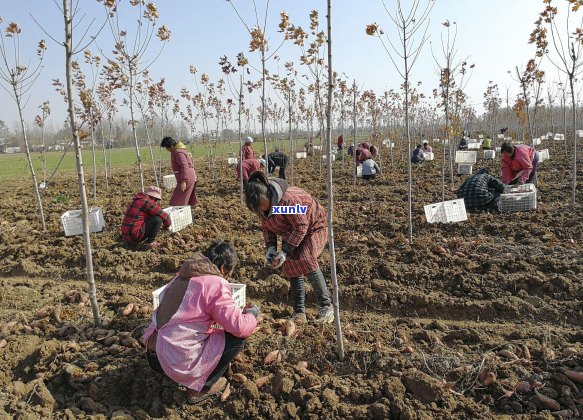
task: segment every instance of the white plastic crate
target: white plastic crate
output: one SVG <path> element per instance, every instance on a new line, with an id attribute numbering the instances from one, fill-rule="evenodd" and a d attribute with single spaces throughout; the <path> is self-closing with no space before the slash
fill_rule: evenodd
<path id="1" fill-rule="evenodd" d="M 535 146 L 540 145 L 541 143 L 541 139 L 539 138 L 533 138 L 532 141 L 532 145 Z"/>
<path id="2" fill-rule="evenodd" d="M 499 153 L 501 152 L 501 147 L 496 147 L 495 150 L 498 154 Z"/>
<path id="3" fill-rule="evenodd" d="M 467 220 L 467 215 L 464 200 L 462 199 L 458 199 L 427 205 L 424 206 L 425 215 L 428 223 L 452 223 Z"/>
<path id="4" fill-rule="evenodd" d="M 542 162 L 549 159 L 550 158 L 549 151 L 548 149 L 543 149 L 538 151 L 539 155 L 539 162 Z"/>
<path id="5" fill-rule="evenodd" d="M 72 210 L 66 212 L 61 215 L 61 220 L 63 228 L 65 232 L 65 236 L 83 235 L 82 210 Z M 102 209 L 98 207 L 90 208 L 89 215 L 89 224 L 90 232 L 93 233 L 102 231 L 105 226 L 105 222 Z"/>
<path id="6" fill-rule="evenodd" d="M 423 155 L 425 160 L 428 161 L 433 161 L 434 159 L 434 153 L 432 152 L 424 152 Z"/>
<path id="7" fill-rule="evenodd" d="M 236 305 L 241 308 L 244 308 L 246 304 L 246 285 L 234 283 L 229 283 L 233 299 Z M 169 285 L 167 284 L 152 292 L 153 308 L 156 309 L 159 305 L 160 301 L 160 297 L 162 293 L 166 288 Z M 222 329 L 222 326 L 214 322 L 211 327 L 215 329 Z"/>
<path id="8" fill-rule="evenodd" d="M 484 150 L 484 159 L 495 159 L 496 152 L 493 150 Z"/>
<path id="9" fill-rule="evenodd" d="M 506 185 L 504 191 L 505 194 L 518 193 L 531 192 L 536 191 L 536 188 L 534 184 L 530 183 L 525 183 L 527 184 L 517 185 Z"/>
<path id="10" fill-rule="evenodd" d="M 440 139 L 436 138 L 432 140 L 434 141 L 432 142 L 440 142 Z"/>
<path id="11" fill-rule="evenodd" d="M 583 130 L 576 130 L 576 134 L 579 138 L 583 138 Z"/>
<path id="12" fill-rule="evenodd" d="M 471 138 L 467 140 L 468 145 L 469 144 L 478 143 L 478 140 L 476 139 L 471 139 Z"/>
<path id="13" fill-rule="evenodd" d="M 362 171 L 363 169 L 361 165 L 360 165 L 358 166 L 357 167 L 357 177 L 362 177 Z"/>
<path id="14" fill-rule="evenodd" d="M 169 216 L 171 221 L 171 225 L 168 230 L 172 233 L 178 232 L 183 229 L 189 225 L 193 223 L 191 208 L 190 206 L 176 206 L 163 209 Z"/>
<path id="15" fill-rule="evenodd" d="M 498 134 L 497 137 L 498 139 L 503 140 L 504 140 L 505 137 L 504 134 Z"/>
<path id="16" fill-rule="evenodd" d="M 295 155 L 296 159 L 303 159 L 307 158 L 307 153 L 305 152 L 296 152 Z"/>
<path id="17" fill-rule="evenodd" d="M 557 141 L 564 141 L 564 134 L 562 134 L 556 133 L 558 134 L 554 134 L 554 140 Z"/>
<path id="18" fill-rule="evenodd" d="M 320 145 L 314 145 L 313 148 L 315 150 L 321 150 L 322 148 L 322 146 Z"/>
<path id="19" fill-rule="evenodd" d="M 337 155 L 333 154 L 330 156 L 332 157 L 332 161 L 335 161 L 336 160 L 336 156 Z M 322 159 L 324 160 L 327 160 L 327 155 L 322 155 Z"/>
<path id="20" fill-rule="evenodd" d="M 237 165 L 238 163 L 238 158 L 234 157 L 230 157 L 226 160 L 228 161 L 228 165 Z"/>
<path id="21" fill-rule="evenodd" d="M 175 189 L 177 185 L 176 176 L 173 174 L 170 175 L 165 175 L 162 177 L 163 181 L 163 185 L 165 189 Z"/>
<path id="22" fill-rule="evenodd" d="M 460 174 L 464 174 L 471 175 L 473 166 L 472 164 L 458 164 L 458 169 L 457 173 Z"/>
<path id="23" fill-rule="evenodd" d="M 479 143 L 468 143 L 468 150 L 479 150 L 481 148 L 481 144 Z"/>
<path id="24" fill-rule="evenodd" d="M 526 192 L 516 192 L 505 194 L 501 194 L 499 199 L 498 206 L 499 210 L 503 212 L 509 212 L 528 211 L 536 209 L 537 199 L 536 194 L 536 190 L 532 191 Z"/>
<path id="25" fill-rule="evenodd" d="M 476 151 L 456 151 L 455 158 L 455 163 L 462 164 L 474 164 L 476 163 L 477 153 Z"/>
<path id="26" fill-rule="evenodd" d="M 478 136 L 479 139 L 483 139 L 484 137 L 485 136 L 481 134 L 479 135 Z"/>

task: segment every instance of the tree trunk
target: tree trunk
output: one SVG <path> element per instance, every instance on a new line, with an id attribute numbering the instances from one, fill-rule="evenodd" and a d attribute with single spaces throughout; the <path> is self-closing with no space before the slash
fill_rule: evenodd
<path id="1" fill-rule="evenodd" d="M 70 10 L 70 0 L 63 0 L 63 9 L 65 29 L 66 71 L 67 97 L 68 105 L 68 111 L 76 152 L 76 160 L 79 190 L 82 208 L 83 234 L 88 290 L 95 325 L 100 326 L 101 322 L 97 300 L 93 269 L 92 252 L 89 227 L 89 209 L 86 192 L 81 151 L 79 137 L 76 128 L 74 111 L 72 77 L 72 35 L 73 29 L 72 18 Z"/>
<path id="2" fill-rule="evenodd" d="M 100 129 L 102 137 L 102 147 L 104 162 L 104 170 L 105 182 L 106 192 L 109 189 L 108 178 L 107 156 L 105 144 L 105 137 L 104 132 L 103 125 L 100 121 Z"/>
<path id="3" fill-rule="evenodd" d="M 404 82 L 405 90 L 405 126 L 408 148 L 409 153 L 412 149 L 409 121 L 409 86 L 408 82 L 409 78 L 408 67 L 408 58 L 407 47 L 405 43 L 404 48 L 404 71 L 405 78 Z M 412 164 L 411 159 L 408 159 L 408 235 L 409 243 L 412 244 L 413 237 L 412 214 Z M 403 27 L 403 34 L 406 38 L 406 31 Z"/>
<path id="4" fill-rule="evenodd" d="M 134 115 L 133 97 L 134 81 L 134 76 L 133 71 L 134 70 L 130 69 L 129 88 L 129 101 L 130 113 L 132 132 L 135 148 L 138 166 L 139 175 L 140 179 L 140 186 L 142 193 L 145 189 L 143 171 L 142 163 L 136 129 Z"/>
<path id="5" fill-rule="evenodd" d="M 288 89 L 288 131 L 290 150 L 290 174 L 289 183 L 293 185 L 294 167 L 294 159 L 295 159 L 292 134 L 292 103 L 291 96 L 292 94 L 291 85 Z"/>
<path id="6" fill-rule="evenodd" d="M 22 108 L 20 100 L 20 93 L 17 88 L 17 83 L 12 83 L 14 94 L 17 104 L 21 126 L 22 134 L 29 168 L 32 178 L 33 182 L 33 186 L 37 203 L 39 209 L 39 213 L 41 221 L 42 231 L 44 232 L 46 231 L 46 227 L 43 204 L 42 203 L 42 198 L 40 193 L 37 179 L 32 160 L 30 152 L 29 144 L 24 120 L 22 112 Z M 45 188 L 47 187 L 45 183 Z"/>
<path id="7" fill-rule="evenodd" d="M 243 170 L 243 153 L 242 149 L 243 145 L 242 134 L 242 126 L 241 115 L 243 100 L 243 75 L 241 75 L 240 78 L 239 104 L 238 120 L 239 142 L 239 168 L 240 188 L 240 192 L 241 204 L 245 203 L 244 202 L 244 193 Z"/>
<path id="8" fill-rule="evenodd" d="M 264 145 L 264 151 L 265 157 L 267 160 L 268 155 L 267 140 L 265 130 L 266 109 L 265 100 L 266 69 L 265 46 L 262 42 L 261 54 L 262 70 L 262 82 L 261 105 L 261 125 L 262 137 Z M 265 171 L 265 175 L 269 177 L 268 169 L 268 165 L 266 164 L 264 169 Z"/>
<path id="9" fill-rule="evenodd" d="M 93 170 L 92 172 L 93 176 L 92 180 L 93 196 L 94 203 L 97 199 L 97 166 L 96 162 L 95 143 L 95 136 L 93 126 L 93 116 L 91 111 L 90 113 L 90 125 L 89 129 L 91 130 L 91 136 L 92 158 Z"/>
<path id="10" fill-rule="evenodd" d="M 338 357 L 340 361 L 344 361 L 344 349 L 339 307 L 339 297 L 334 240 L 333 219 L 334 202 L 333 197 L 333 187 L 331 135 L 332 92 L 333 88 L 332 55 L 331 4 L 332 0 L 327 0 L 328 44 L 328 93 L 327 116 L 327 170 L 328 168 L 327 177 L 328 208 L 327 219 L 328 217 L 328 241 L 330 257 L 331 277 L 333 288 L 333 301 L 335 321 Z"/>
<path id="11" fill-rule="evenodd" d="M 358 161 L 356 155 L 356 146 L 357 124 L 356 101 L 357 96 L 356 83 L 353 79 L 353 160 L 354 164 L 353 175 L 353 185 L 356 185 L 357 177 L 357 173 Z"/>
<path id="12" fill-rule="evenodd" d="M 572 72 L 569 76 L 570 87 L 571 91 L 572 107 L 572 123 L 573 145 L 573 155 L 572 194 L 572 204 L 574 208 L 576 205 L 576 197 L 577 175 L 577 144 L 576 121 L 576 107 L 574 87 L 574 75 Z M 566 137 L 565 142 L 566 144 Z"/>

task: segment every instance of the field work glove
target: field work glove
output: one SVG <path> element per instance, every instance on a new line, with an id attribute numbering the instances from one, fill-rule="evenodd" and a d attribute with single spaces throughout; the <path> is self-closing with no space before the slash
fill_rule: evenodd
<path id="1" fill-rule="evenodd" d="M 272 260 L 272 267 L 275 268 L 279 268 L 283 265 L 286 260 L 286 253 L 282 251 L 280 251 Z"/>
<path id="2" fill-rule="evenodd" d="M 244 313 L 253 315 L 256 319 L 257 318 L 260 312 L 260 308 L 256 305 L 252 305 L 254 306 L 247 307 L 244 309 Z"/>
<path id="3" fill-rule="evenodd" d="M 266 254 L 266 259 L 268 264 L 271 264 L 273 259 L 278 253 L 276 247 L 270 246 L 267 251 Z"/>

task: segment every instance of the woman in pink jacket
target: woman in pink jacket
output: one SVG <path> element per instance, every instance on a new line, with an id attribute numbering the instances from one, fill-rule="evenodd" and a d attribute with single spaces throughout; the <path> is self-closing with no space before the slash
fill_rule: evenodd
<path id="1" fill-rule="evenodd" d="M 502 181 L 504 184 L 527 183 L 536 183 L 536 173 L 539 160 L 539 155 L 535 148 L 527 145 L 518 145 L 514 146 L 504 142 L 501 146 L 502 162 Z"/>
<path id="2" fill-rule="evenodd" d="M 170 206 L 193 206 L 197 205 L 196 190 L 197 175 L 195 171 L 191 154 L 187 150 L 185 145 L 181 142 L 177 142 L 171 137 L 164 137 L 160 145 L 171 153 L 172 168 L 177 181 L 177 185 L 170 200 Z"/>
<path id="3" fill-rule="evenodd" d="M 226 380 L 222 377 L 231 362 L 242 349 L 246 338 L 253 334 L 256 328 L 259 309 L 257 305 L 243 310 L 236 305 L 232 297 L 229 283 L 225 280 L 233 271 L 238 260 L 235 250 L 231 244 L 224 242 L 215 242 L 203 253 L 198 252 L 184 262 L 178 274 L 160 294 L 160 304 L 153 314 L 151 324 L 144 332 L 143 340 L 147 349 L 147 360 L 153 369 L 187 388 L 188 402 L 197 403 L 220 391 L 226 384 Z M 225 329 L 214 329 L 210 326 L 216 322 Z"/>

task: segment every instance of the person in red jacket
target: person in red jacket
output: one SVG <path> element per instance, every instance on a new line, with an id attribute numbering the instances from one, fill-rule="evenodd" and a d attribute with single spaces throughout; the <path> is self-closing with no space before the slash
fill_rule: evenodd
<path id="1" fill-rule="evenodd" d="M 253 147 L 252 148 L 253 139 L 250 137 L 246 137 L 245 142 L 245 143 L 242 147 L 242 152 L 243 160 L 254 159 L 256 159 L 255 153 Z"/>
<path id="2" fill-rule="evenodd" d="M 261 171 L 261 165 L 259 160 L 252 158 L 254 159 L 247 159 L 242 162 L 242 173 L 244 186 L 247 185 L 248 180 L 251 174 L 257 171 Z M 240 181 L 241 171 L 241 163 L 238 163 L 236 169 L 237 176 L 237 180 Z"/>
<path id="3" fill-rule="evenodd" d="M 501 146 L 502 164 L 502 182 L 506 184 L 513 184 L 536 183 L 536 173 L 539 160 L 539 155 L 535 148 L 527 145 L 518 145 L 514 146 L 504 142 Z"/>
<path id="4" fill-rule="evenodd" d="M 177 181 L 177 185 L 170 200 L 170 206 L 194 206 L 197 204 L 196 191 L 197 175 L 194 168 L 192 156 L 187 150 L 185 145 L 181 142 L 177 142 L 171 137 L 164 137 L 160 145 L 171 153 L 172 168 Z"/>
<path id="5" fill-rule="evenodd" d="M 357 149 L 356 156 L 356 157 L 359 163 L 362 163 L 367 160 L 372 158 L 372 155 L 369 149 L 363 148 Z"/>
<path id="6" fill-rule="evenodd" d="M 132 202 L 126 210 L 122 224 L 121 231 L 124 241 L 128 243 L 138 243 L 145 242 L 145 249 L 151 249 L 159 247 L 160 243 L 154 241 L 163 226 L 166 230 L 172 224 L 167 213 L 163 211 L 158 202 L 161 198 L 161 191 L 159 187 L 151 186 L 144 192 L 140 192 L 133 197 Z"/>
<path id="7" fill-rule="evenodd" d="M 318 263 L 318 258 L 323 251 L 327 241 L 327 213 L 324 207 L 305 191 L 299 188 L 290 186 L 284 179 L 268 179 L 263 172 L 255 172 L 250 178 L 245 191 L 246 204 L 249 210 L 258 215 L 262 228 L 266 251 L 266 260 L 274 269 L 281 268 L 283 277 L 289 279 L 293 300 L 293 320 L 306 322 L 304 278 L 308 279 L 316 294 L 320 308 L 315 323 L 331 323 L 334 319 L 334 312 L 325 279 Z M 278 236 L 282 238 L 282 249 L 278 251 Z M 291 214 L 290 209 L 299 209 L 299 213 Z"/>
<path id="8" fill-rule="evenodd" d="M 343 149 L 344 141 L 343 137 L 343 133 L 342 135 L 341 133 L 337 140 L 338 151 L 344 150 Z"/>

